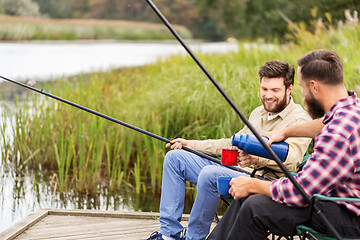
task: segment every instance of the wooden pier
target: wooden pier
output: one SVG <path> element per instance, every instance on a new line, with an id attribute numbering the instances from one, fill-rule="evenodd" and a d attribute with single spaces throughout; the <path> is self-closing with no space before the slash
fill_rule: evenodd
<path id="1" fill-rule="evenodd" d="M 41 209 L 31 214 L 21 221 L 16 223 L 6 230 L 0 233 L 0 239 L 5 240 L 81 240 L 140 240 L 147 239 L 151 233 L 160 229 L 160 224 L 158 220 L 160 213 L 144 212 L 126 212 L 108 211 L 86 210 L 71 210 L 49 209 Z M 185 228 L 188 224 L 189 214 L 184 214 L 182 218 L 182 223 Z M 275 236 L 269 235 L 268 239 L 279 239 Z M 211 226 L 211 231 L 216 225 L 215 221 Z M 294 240 L 299 239 L 297 236 Z"/>
<path id="2" fill-rule="evenodd" d="M 27 240 L 31 239 L 64 240 L 79 240 L 77 239 L 102 240 L 119 239 L 136 240 L 147 239 L 151 233 L 160 229 L 160 224 L 157 219 L 160 215 L 159 213 L 103 211 L 87 210 L 70 210 L 48 209 L 41 209 L 11 227 L 0 234 L 0 239 L 5 240 Z M 184 214 L 182 220 L 183 227 L 187 225 L 189 215 Z M 213 223 L 212 228 L 216 225 Z"/>

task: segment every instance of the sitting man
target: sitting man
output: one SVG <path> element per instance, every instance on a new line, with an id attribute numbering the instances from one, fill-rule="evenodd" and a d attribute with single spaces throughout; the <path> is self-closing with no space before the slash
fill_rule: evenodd
<path id="1" fill-rule="evenodd" d="M 208 234 L 220 200 L 220 195 L 217 188 L 217 176 L 249 176 L 249 174 L 232 170 L 180 149 L 185 146 L 207 154 L 220 156 L 222 148 L 231 148 L 231 139 L 205 140 L 201 141 L 196 140 L 174 139 L 170 148 L 178 150 L 170 151 L 166 154 L 163 167 L 162 190 L 160 206 L 160 216 L 161 230 L 152 234 L 149 239 L 185 239 L 180 237 L 183 227 L 180 222 L 183 213 L 186 181 L 197 185 L 197 195 L 191 211 L 188 227 L 186 234 L 186 239 L 204 239 Z M 259 132 L 266 132 L 278 129 L 282 129 L 295 124 L 308 122 L 312 119 L 301 106 L 294 103 L 290 95 L 293 88 L 295 69 L 287 63 L 278 61 L 269 61 L 259 69 L 260 83 L 260 89 L 262 105 L 255 109 L 250 116 L 250 121 Z M 287 139 L 289 146 L 288 155 L 284 163 L 290 171 L 294 171 L 307 149 L 311 139 L 307 138 Z M 239 151 L 238 161 L 241 167 L 247 167 L 258 168 L 266 166 L 274 170 L 280 171 L 278 167 L 274 161 L 249 155 Z M 245 127 L 236 134 L 245 134 L 250 133 L 249 128 Z M 264 176 L 272 180 L 275 176 L 270 173 Z"/>
<path id="2" fill-rule="evenodd" d="M 321 194 L 330 197 L 353 198 L 360 198 L 360 102 L 355 93 L 346 90 L 343 80 L 343 65 L 338 55 L 334 51 L 320 49 L 307 53 L 298 60 L 298 77 L 305 103 L 308 111 L 313 118 L 320 118 L 326 113 L 325 117 L 319 125 L 319 120 L 277 131 L 278 136 L 274 137 L 272 133 L 266 135 L 270 137 L 269 142 L 284 140 L 288 137 L 310 137 L 316 135 L 313 152 L 303 169 L 294 178 L 310 198 L 315 194 Z M 268 230 L 277 235 L 284 236 L 293 236 L 296 232 L 296 226 L 306 224 L 309 216 L 309 203 L 288 178 L 281 178 L 272 182 L 251 178 L 238 177 L 230 181 L 231 187 L 229 191 L 236 201 L 232 203 L 208 239 L 247 239 L 266 239 Z M 322 214 L 332 225 L 341 236 L 351 238 L 360 237 L 360 203 L 340 202 L 324 201 L 326 202 L 317 202 Z M 310 225 L 315 230 L 330 236 L 331 232 L 319 214 L 314 213 Z"/>

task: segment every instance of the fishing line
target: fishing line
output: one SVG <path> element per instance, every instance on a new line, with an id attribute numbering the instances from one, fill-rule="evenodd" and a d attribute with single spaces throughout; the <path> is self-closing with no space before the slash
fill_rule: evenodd
<path id="1" fill-rule="evenodd" d="M 146 0 L 147 2 L 157 15 L 170 31 L 179 42 L 189 54 L 201 69 L 222 95 L 245 124 L 251 131 L 255 136 L 271 157 L 278 165 L 284 173 L 294 185 L 307 202 L 312 201 L 310 197 L 295 179 L 287 168 L 283 164 L 279 158 L 274 152 L 266 143 L 260 135 L 244 115 L 217 82 L 201 62 L 191 50 L 185 43 L 181 37 L 171 25 L 154 3 L 150 0 Z M 315 210 L 320 211 L 319 215 L 325 223 L 330 229 L 337 239 L 342 239 L 335 229 L 333 227 L 330 222 L 326 219 L 318 208 L 315 205 Z"/>
<path id="2" fill-rule="evenodd" d="M 56 96 L 43 91 L 43 89 L 40 90 L 35 88 L 11 79 L 1 76 L 0 78 L 36 92 L 57 100 L 61 102 L 65 103 L 74 107 L 90 113 L 100 117 L 116 123 L 146 135 L 159 140 L 166 143 L 171 143 L 170 140 L 150 132 L 129 124 L 109 116 L 103 114 L 88 108 L 72 102 L 62 98 Z M 199 152 L 187 147 L 183 146 L 182 147 L 183 150 L 190 152 L 204 158 L 221 165 L 221 161 L 218 159 L 203 153 Z M 250 173 L 235 166 L 222 165 L 233 170 L 245 173 L 250 175 Z"/>

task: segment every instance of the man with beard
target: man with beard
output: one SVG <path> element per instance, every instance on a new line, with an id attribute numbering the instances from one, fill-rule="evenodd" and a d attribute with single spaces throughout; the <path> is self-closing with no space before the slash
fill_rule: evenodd
<path id="1" fill-rule="evenodd" d="M 295 179 L 308 195 L 320 194 L 330 197 L 353 198 L 360 198 L 360 101 L 354 92 L 346 90 L 343 80 L 343 65 L 338 55 L 334 51 L 320 49 L 307 53 L 298 60 L 298 77 L 307 109 L 313 118 L 320 118 L 326 113 L 325 118 L 267 134 L 270 138 L 269 143 L 283 140 L 289 137 L 312 137 L 316 135 L 313 152 L 303 169 L 298 174 Z M 208 239 L 247 239 L 266 239 L 268 229 L 275 235 L 286 236 L 293 236 L 296 232 L 296 225 L 309 225 L 318 232 L 331 235 L 330 231 L 318 214 L 313 214 L 311 223 L 307 222 L 309 215 L 309 204 L 289 180 L 288 178 L 281 178 L 272 182 L 251 178 L 237 177 L 230 182 L 231 187 L 229 191 L 236 201 L 232 203 Z M 320 201 L 318 206 L 323 214 L 343 238 L 360 238 L 360 203 L 344 202 Z"/>
<path id="2" fill-rule="evenodd" d="M 216 156 L 221 156 L 221 150 L 225 148 L 231 148 L 231 139 L 204 140 L 202 141 L 196 140 L 176 139 L 166 146 L 176 150 L 167 152 L 164 162 L 163 169 L 162 190 L 160 208 L 160 215 L 161 230 L 152 234 L 149 239 L 205 239 L 209 232 L 211 223 L 213 221 L 220 198 L 217 186 L 217 177 L 222 176 L 228 176 L 232 177 L 245 176 L 249 178 L 249 174 L 235 171 L 219 165 L 208 160 L 179 149 L 183 146 Z M 260 84 L 261 106 L 252 111 L 249 120 L 254 127 L 262 133 L 278 129 L 282 129 L 295 124 L 308 122 L 312 119 L 301 106 L 294 103 L 290 95 L 293 88 L 295 69 L 287 63 L 278 61 L 269 61 L 259 69 Z M 290 139 L 286 140 L 289 145 L 288 155 L 284 163 L 290 171 L 294 171 L 305 153 L 311 140 L 307 138 Z M 188 227 L 185 236 L 181 237 L 180 234 L 183 230 L 180 220 L 183 212 L 186 181 L 197 185 L 197 195 L 191 211 Z M 267 167 L 279 172 L 280 169 L 273 160 L 256 157 L 239 151 L 238 160 L 240 167 L 250 167 L 249 172 L 255 168 Z M 236 134 L 246 134 L 251 133 L 249 128 L 245 127 Z M 269 173 L 263 176 L 274 181 L 277 177 Z M 280 171 L 278 175 L 283 175 Z"/>

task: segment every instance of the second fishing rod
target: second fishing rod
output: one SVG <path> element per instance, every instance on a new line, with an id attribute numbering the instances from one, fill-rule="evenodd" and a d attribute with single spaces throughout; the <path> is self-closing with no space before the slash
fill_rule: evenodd
<path id="1" fill-rule="evenodd" d="M 64 103 L 87 112 L 108 120 L 116 123 L 146 135 L 166 143 L 171 143 L 170 140 L 150 132 L 134 126 L 114 118 L 101 113 L 80 105 L 59 97 L 33 87 L 27 85 L 17 81 L 1 76 L 0 78 L 20 86 L 36 92 Z M 187 147 L 183 146 L 182 149 L 207 159 L 220 165 L 221 165 L 221 161 L 218 159 L 209 155 L 202 153 Z M 222 165 L 233 170 L 243 172 L 249 174 L 249 173 L 237 167 L 234 166 Z"/>

